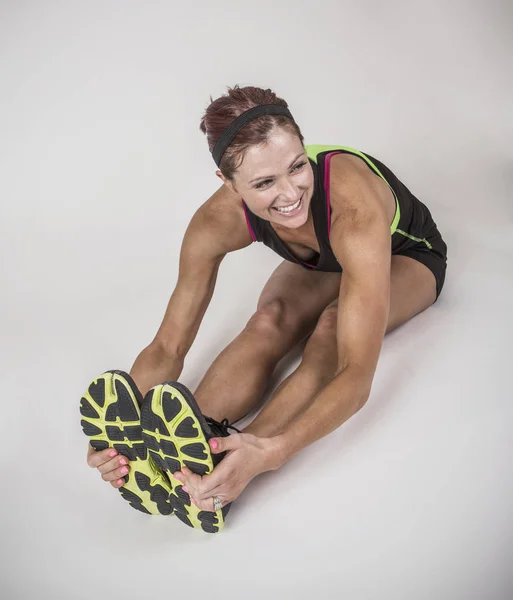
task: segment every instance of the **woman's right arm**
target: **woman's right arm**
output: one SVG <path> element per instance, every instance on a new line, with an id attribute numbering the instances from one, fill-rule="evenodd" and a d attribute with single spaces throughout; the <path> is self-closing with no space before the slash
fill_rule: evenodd
<path id="1" fill-rule="evenodd" d="M 178 281 L 169 301 L 163 320 L 153 341 L 138 355 L 130 373 L 143 396 L 152 387 L 168 380 L 178 380 L 183 367 L 185 357 L 191 347 L 212 297 L 220 263 L 226 254 L 250 245 L 251 241 L 239 196 L 235 196 L 226 186 L 222 186 L 194 215 L 187 229 L 181 246 Z M 110 482 L 113 487 L 119 488 L 125 474 L 122 469 L 130 469 L 128 458 L 121 455 L 111 456 L 111 448 L 97 452 L 88 444 L 88 466 L 98 468 L 104 480 Z"/>
<path id="2" fill-rule="evenodd" d="M 178 280 L 170 299 L 162 322 L 154 339 L 138 356 L 130 373 L 143 395 L 152 387 L 167 380 L 178 380 L 184 365 L 184 360 L 194 341 L 213 294 L 220 264 L 227 253 L 250 245 L 251 241 L 239 197 L 234 195 L 226 186 L 222 186 L 194 215 L 185 233 L 180 254 Z"/>

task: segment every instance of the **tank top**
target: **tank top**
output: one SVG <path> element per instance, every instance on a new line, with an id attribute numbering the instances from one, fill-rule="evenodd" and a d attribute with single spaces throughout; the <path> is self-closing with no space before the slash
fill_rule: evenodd
<path id="1" fill-rule="evenodd" d="M 269 221 L 262 219 L 251 212 L 243 199 L 242 202 L 249 231 L 254 242 L 261 242 L 283 258 L 310 270 L 333 272 L 342 272 L 342 267 L 338 262 L 330 244 L 331 213 L 330 194 L 330 160 L 335 154 L 346 153 L 359 157 L 379 176 L 388 184 L 395 198 L 396 208 L 394 218 L 390 226 L 392 254 L 397 254 L 419 243 L 425 244 L 428 249 L 432 247 L 426 238 L 430 232 L 425 229 L 436 226 L 427 207 L 411 193 L 407 187 L 380 161 L 360 151 L 343 146 L 307 145 L 305 149 L 314 175 L 314 190 L 311 202 L 312 218 L 320 252 L 307 261 L 297 258 L 272 227 Z"/>

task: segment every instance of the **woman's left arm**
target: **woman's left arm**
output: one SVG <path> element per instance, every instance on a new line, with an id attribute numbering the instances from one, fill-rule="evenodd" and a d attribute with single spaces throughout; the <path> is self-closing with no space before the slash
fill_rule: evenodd
<path id="1" fill-rule="evenodd" d="M 309 407 L 276 440 L 281 464 L 303 448 L 336 429 L 360 409 L 368 399 L 388 320 L 390 300 L 391 239 L 389 222 L 382 200 L 374 190 L 363 181 L 359 185 L 358 181 L 340 190 L 332 187 L 332 206 L 336 207 L 332 224 L 330 242 L 337 259 L 343 267 L 338 305 L 337 324 L 338 367 L 336 376 L 317 396 Z"/>
<path id="2" fill-rule="evenodd" d="M 315 398 L 309 407 L 289 425 L 286 431 L 272 438 L 259 438 L 245 433 L 210 440 L 213 453 L 229 452 L 211 474 L 201 477 L 184 468 L 174 476 L 185 485 L 201 510 L 213 510 L 212 496 L 218 495 L 224 503 L 233 501 L 256 474 L 277 468 L 302 449 L 336 429 L 360 409 L 368 399 L 388 320 L 390 296 L 390 279 L 391 245 L 390 227 L 382 199 L 365 180 L 356 178 L 339 186 L 333 180 L 331 187 L 333 214 L 330 239 L 331 246 L 343 269 L 339 296 L 337 325 L 338 367 L 335 377 Z"/>

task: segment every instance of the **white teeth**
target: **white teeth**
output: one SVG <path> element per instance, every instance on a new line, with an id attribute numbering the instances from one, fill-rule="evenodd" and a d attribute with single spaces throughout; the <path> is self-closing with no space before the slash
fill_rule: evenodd
<path id="1" fill-rule="evenodd" d="M 282 213 L 288 213 L 296 209 L 299 205 L 301 201 L 301 197 L 295 204 L 285 208 L 275 207 L 276 209 L 277 210 Z"/>

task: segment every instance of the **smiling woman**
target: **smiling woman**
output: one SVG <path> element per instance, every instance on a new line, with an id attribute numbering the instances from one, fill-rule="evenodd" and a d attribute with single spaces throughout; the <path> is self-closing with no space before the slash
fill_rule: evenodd
<path id="1" fill-rule="evenodd" d="M 447 248 L 427 207 L 419 201 L 385 164 L 365 153 L 343 146 L 307 145 L 285 101 L 267 89 L 236 86 L 209 105 L 200 123 L 223 185 L 197 210 L 185 234 L 180 255 L 179 276 L 161 325 L 152 343 L 140 353 L 129 374 L 113 370 L 96 378 L 81 401 L 82 427 L 91 440 L 87 458 L 136 510 L 152 514 L 174 514 L 187 525 L 214 533 L 221 529 L 230 506 L 254 476 L 279 467 L 294 454 L 341 425 L 364 405 L 370 392 L 384 334 L 415 316 L 435 302 L 444 284 Z M 258 240 L 286 259 L 271 275 L 258 300 L 256 311 L 236 338 L 211 365 L 194 394 L 177 381 L 213 293 L 219 266 L 227 253 L 244 248 Z M 258 407 L 276 365 L 293 347 L 307 339 L 300 366 L 284 380 L 258 416 L 242 433 L 229 425 Z"/>
<path id="2" fill-rule="evenodd" d="M 236 175 L 230 180 L 219 170 L 219 176 L 230 189 L 244 199 L 244 205 L 261 218 L 296 229 L 304 225 L 308 219 L 308 209 L 314 190 L 313 170 L 309 167 L 307 154 L 298 137 L 287 131 L 280 131 L 271 137 L 264 147 L 254 146 L 248 149 Z M 256 178 L 251 178 L 255 171 L 264 174 Z M 273 173 L 269 172 L 269 160 L 274 166 Z"/>

